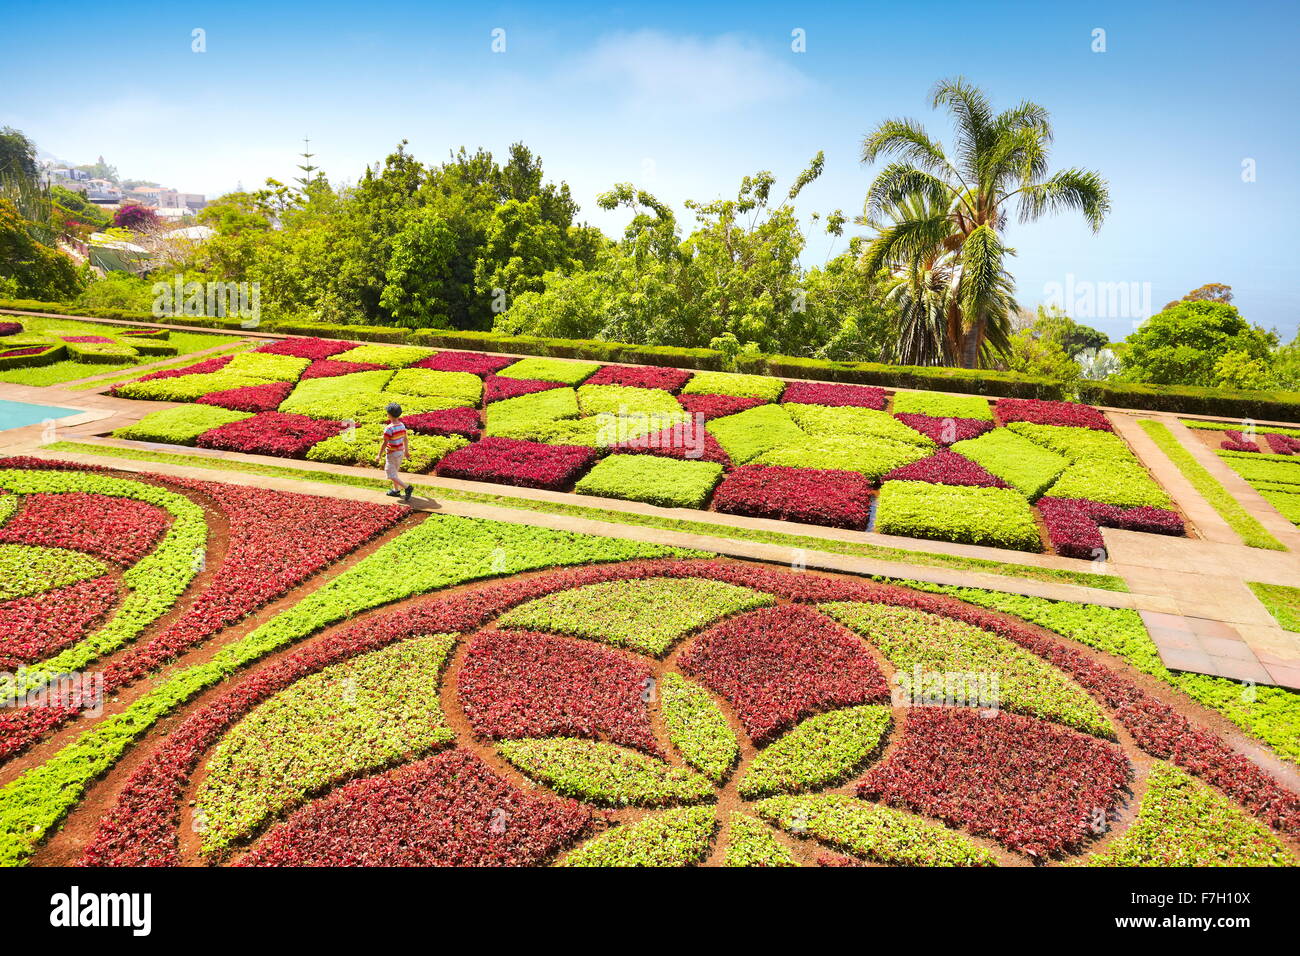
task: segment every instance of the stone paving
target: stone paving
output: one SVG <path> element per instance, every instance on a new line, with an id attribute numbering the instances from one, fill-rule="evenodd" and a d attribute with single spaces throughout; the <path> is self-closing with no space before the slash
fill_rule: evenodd
<path id="1" fill-rule="evenodd" d="M 698 524 L 716 524 L 861 542 L 914 551 L 978 558 L 1004 563 L 1119 575 L 1131 590 L 1127 593 L 964 570 L 956 570 L 722 537 L 453 500 L 416 499 L 416 508 L 692 547 L 744 558 L 782 563 L 803 562 L 808 568 L 916 579 L 1138 610 L 1168 668 L 1300 689 L 1300 634 L 1283 630 L 1247 586 L 1247 582 L 1300 585 L 1300 533 L 1171 415 L 1107 410 L 1113 424 L 1172 497 L 1195 530 L 1192 537 L 1180 538 L 1104 529 L 1109 561 L 1104 567 L 1072 559 L 675 509 L 573 495 L 420 476 L 420 485 L 471 490 L 539 501 L 564 501 L 621 512 L 680 517 Z M 366 469 L 120 441 L 100 436 L 170 403 L 143 403 L 109 397 L 101 391 L 0 384 L 0 398 L 81 409 L 82 413 L 59 421 L 53 434 L 48 426 L 35 425 L 0 433 L 0 453 L 35 454 L 121 468 L 373 501 L 377 492 L 365 488 L 153 462 L 40 452 L 40 446 L 58 440 L 161 449 L 189 454 L 372 477 L 379 472 Z M 1279 552 L 1248 548 L 1137 425 L 1139 417 L 1162 420 L 1201 463 L 1289 550 Z"/>

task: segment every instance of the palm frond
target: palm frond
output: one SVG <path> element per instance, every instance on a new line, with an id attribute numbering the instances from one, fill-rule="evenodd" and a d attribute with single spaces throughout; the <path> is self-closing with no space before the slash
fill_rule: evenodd
<path id="1" fill-rule="evenodd" d="M 1058 172 L 1043 182 L 1025 187 L 1019 194 L 1019 221 L 1024 222 L 1034 221 L 1045 213 L 1066 210 L 1079 210 L 1093 232 L 1097 232 L 1110 208 L 1108 185 L 1097 172 L 1075 168 Z"/>

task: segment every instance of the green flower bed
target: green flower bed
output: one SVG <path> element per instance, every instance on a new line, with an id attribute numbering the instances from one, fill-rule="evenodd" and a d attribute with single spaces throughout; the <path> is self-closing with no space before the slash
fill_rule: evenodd
<path id="1" fill-rule="evenodd" d="M 278 381 L 296 381 L 311 363 L 309 359 L 296 356 L 254 352 L 246 352 L 235 355 L 222 371 L 265 380 Z"/>
<path id="2" fill-rule="evenodd" d="M 234 411 L 216 406 L 192 404 L 173 407 L 148 414 L 135 423 L 115 430 L 112 434 L 115 438 L 183 445 L 193 445 L 198 436 L 216 427 L 251 417 L 251 413 Z"/>
<path id="3" fill-rule="evenodd" d="M 358 466 L 376 466 L 385 425 L 378 423 L 361 425 L 312 446 L 305 455 L 308 460 Z M 429 471 L 447 454 L 470 443 L 462 436 L 440 436 L 420 435 L 408 432 L 408 455 L 401 465 L 401 472 L 424 473 Z"/>
<path id="4" fill-rule="evenodd" d="M 208 773 L 197 793 L 195 819 L 200 822 L 204 852 L 216 852 L 259 829 L 273 817 L 298 804 L 327 786 L 417 756 L 456 739 L 441 709 L 438 693 L 441 674 L 456 640 L 452 635 L 437 635 L 402 642 L 326 668 L 301 680 L 255 709 L 223 738 L 208 763 Z"/>
<path id="5" fill-rule="evenodd" d="M 775 402 L 783 392 L 785 384 L 782 380 L 760 375 L 741 374 L 710 371 L 702 371 L 696 373 L 682 389 L 682 394 L 713 394 L 737 397 L 747 397 L 760 398 L 770 402 Z"/>
<path id="6" fill-rule="evenodd" d="M 1295 524 L 1300 525 L 1300 486 L 1294 492 L 1280 491 L 1256 487 L 1257 492 L 1277 510 L 1285 518 Z"/>
<path id="7" fill-rule="evenodd" d="M 783 407 L 802 430 L 815 437 L 835 439 L 859 439 L 881 438 L 905 444 L 910 444 L 933 450 L 935 445 L 931 439 L 906 425 L 886 412 L 856 407 L 830 407 L 787 402 Z"/>
<path id="8" fill-rule="evenodd" d="M 1265 482 L 1293 487 L 1300 492 L 1300 462 L 1293 456 L 1270 455 L 1262 453 L 1217 452 L 1226 464 L 1250 483 Z"/>
<path id="9" fill-rule="evenodd" d="M 965 418 L 992 421 L 993 415 L 988 400 L 982 397 L 973 395 L 957 395 L 931 391 L 899 391 L 894 394 L 893 413 L 916 413 L 938 418 Z"/>
<path id="10" fill-rule="evenodd" d="M 65 549 L 22 544 L 0 544 L 0 602 L 30 596 L 102 575 L 108 571 L 108 565 L 89 555 Z M 5 496 L 0 505 L 8 501 L 11 512 L 14 496 Z M 0 512 L 6 519 L 9 512 L 0 506 Z"/>
<path id="11" fill-rule="evenodd" d="M 677 674 L 667 673 L 661 683 L 661 715 L 670 740 L 688 763 L 717 783 L 723 780 L 739 758 L 740 751 L 736 736 L 717 702 L 705 688 Z"/>
<path id="12" fill-rule="evenodd" d="M 1297 862 L 1267 827 L 1250 817 L 1229 800 L 1174 765 L 1158 760 L 1151 769 L 1136 821 L 1105 850 L 1088 857 L 1087 866 L 1151 867 L 1296 866 Z"/>
<path id="13" fill-rule="evenodd" d="M 1272 550 L 1286 550 L 1285 546 L 1268 532 L 1223 486 L 1209 471 L 1204 468 L 1163 423 L 1151 420 L 1140 420 L 1139 425 L 1193 486 L 1214 508 L 1223 519 L 1242 539 L 1247 546 Z"/>
<path id="14" fill-rule="evenodd" d="M 580 445 L 595 448 L 607 448 L 638 437 L 659 432 L 673 425 L 686 421 L 689 416 L 681 411 L 675 414 L 663 414 L 620 416 L 601 414 L 585 418 L 527 422 L 497 426 L 496 430 L 489 429 L 487 433 L 494 436 L 562 445 Z M 494 409 L 501 403 L 495 403 L 488 408 L 489 419 Z"/>
<path id="15" fill-rule="evenodd" d="M 877 480 L 895 469 L 929 456 L 931 449 L 884 439 L 874 439 L 866 443 L 860 438 L 810 438 L 771 449 L 753 459 L 754 464 L 843 470 L 857 472 L 873 480 Z"/>
<path id="16" fill-rule="evenodd" d="M 1114 739 L 1114 728 L 1097 703 L 1062 672 L 1003 637 L 962 622 L 906 608 L 878 604 L 834 603 L 821 606 L 823 611 L 872 642 L 903 675 L 934 673 L 965 676 L 951 688 L 961 700 L 977 700 L 988 689 L 981 675 L 997 675 L 997 698 L 986 705 L 1053 721 L 1093 734 Z M 915 695 L 925 693 L 924 684 L 910 688 Z"/>
<path id="17" fill-rule="evenodd" d="M 1219 422 L 1190 419 L 1180 419 L 1180 423 L 1191 429 L 1224 431 L 1229 430 L 1240 431 L 1246 428 L 1244 421 L 1228 422 Z M 1254 433 L 1262 435 L 1274 434 L 1292 437 L 1300 437 L 1300 428 L 1292 428 L 1276 426 L 1264 426 L 1256 424 L 1252 425 Z"/>
<path id="18" fill-rule="evenodd" d="M 488 436 L 515 437 L 505 433 L 512 430 L 532 427 L 561 419 L 576 418 L 579 414 L 576 392 L 573 388 L 559 388 L 507 399 L 490 404 L 484 412 L 485 423 L 484 434 Z"/>
<path id="19" fill-rule="evenodd" d="M 577 400 L 582 414 L 586 416 L 604 413 L 623 415 L 634 414 L 681 415 L 682 407 L 672 395 L 666 390 L 615 385 L 583 385 L 577 389 Z"/>
<path id="20" fill-rule="evenodd" d="M 222 370 L 217 372 L 189 374 L 183 376 L 145 381 L 132 381 L 116 387 L 115 392 L 117 396 L 131 399 L 182 402 L 192 402 L 209 393 L 257 385 L 266 384 L 268 380 Z"/>
<path id="21" fill-rule="evenodd" d="M 461 405 L 477 405 L 482 397 L 482 380 L 476 375 L 465 372 L 443 371 L 420 368 L 407 368 L 397 372 L 386 386 L 386 391 L 407 395 L 456 399 Z"/>
<path id="22" fill-rule="evenodd" d="M 791 867 L 798 866 L 789 852 L 780 842 L 770 828 L 757 819 L 734 810 L 730 815 L 728 832 L 729 838 L 726 850 L 725 865 L 731 867 Z"/>
<path id="23" fill-rule="evenodd" d="M 561 863 L 565 866 L 604 867 L 661 867 L 686 866 L 702 862 L 708 855 L 717 823 L 713 808 L 706 806 L 669 810 L 613 829 L 589 841 L 568 854 Z"/>
<path id="24" fill-rule="evenodd" d="M 1247 584 L 1276 620 L 1279 626 L 1290 631 L 1300 633 L 1300 587 L 1294 587 L 1253 582 Z"/>
<path id="25" fill-rule="evenodd" d="M 1018 422 L 1006 426 L 1009 430 L 1064 457 L 1070 464 L 1046 493 L 1052 498 L 1081 498 L 1122 507 L 1146 506 L 1167 509 L 1173 508 L 1172 500 L 1152 478 L 1121 437 L 1113 433 L 1080 427 L 1046 425 Z"/>
<path id="26" fill-rule="evenodd" d="M 995 429 L 977 438 L 957 442 L 951 446 L 953 451 L 972 460 L 1031 499 L 1037 498 L 1050 487 L 1068 466 L 1067 460 L 1060 455 L 1007 429 Z"/>
<path id="27" fill-rule="evenodd" d="M 770 449 L 805 441 L 807 437 L 784 408 L 776 405 L 761 405 L 736 414 L 713 419 L 706 424 L 706 429 L 721 445 L 735 464 L 745 464 Z"/>
<path id="28" fill-rule="evenodd" d="M 338 361 L 384 365 L 389 368 L 403 368 L 437 353 L 435 349 L 420 346 L 373 344 L 366 344 L 330 357 Z"/>
<path id="29" fill-rule="evenodd" d="M 667 507 L 702 508 L 722 474 L 722 465 L 712 462 L 683 460 L 642 454 L 626 454 L 607 457 L 599 462 L 576 483 L 576 493 L 641 502 Z"/>
<path id="30" fill-rule="evenodd" d="M 662 760 L 606 742 L 562 737 L 515 740 L 500 743 L 497 748 L 504 758 L 524 774 L 549 786 L 559 794 L 604 805 L 649 807 L 701 801 L 714 795 L 710 782 L 690 769 L 671 766 Z"/>
<path id="31" fill-rule="evenodd" d="M 996 866 L 996 859 L 992 853 L 973 844 L 963 836 L 902 811 L 839 795 L 773 796 L 755 806 L 761 817 L 799 836 L 807 835 L 861 857 L 881 863 L 908 866 Z"/>
<path id="32" fill-rule="evenodd" d="M 879 750 L 892 722 L 891 709 L 883 706 L 859 706 L 817 715 L 802 722 L 758 754 L 739 784 L 739 794 L 746 799 L 789 793 L 839 783 L 851 775 Z"/>
<path id="33" fill-rule="evenodd" d="M 537 357 L 521 359 L 498 372 L 501 377 L 557 382 L 572 386 L 576 386 L 596 372 L 600 367 L 599 363 Z"/>
<path id="34" fill-rule="evenodd" d="M 687 634 L 722 617 L 771 605 L 774 601 L 770 596 L 728 583 L 694 578 L 650 578 L 592 584 L 536 599 L 512 609 L 498 619 L 498 626 L 546 631 L 577 636 L 661 657 Z"/>
<path id="35" fill-rule="evenodd" d="M 878 497 L 875 529 L 878 533 L 1038 552 L 1043 550 L 1039 531 L 1028 503 L 1019 493 L 1011 489 L 950 486 L 911 481 L 891 481 L 884 483 Z"/>

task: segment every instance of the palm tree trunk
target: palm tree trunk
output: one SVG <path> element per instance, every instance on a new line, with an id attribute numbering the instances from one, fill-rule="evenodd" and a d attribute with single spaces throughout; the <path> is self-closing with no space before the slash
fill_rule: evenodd
<path id="1" fill-rule="evenodd" d="M 981 311 L 966 333 L 962 345 L 962 352 L 961 359 L 963 368 L 974 369 L 979 367 L 979 360 L 980 350 L 984 337 L 986 320 L 984 315 Z"/>

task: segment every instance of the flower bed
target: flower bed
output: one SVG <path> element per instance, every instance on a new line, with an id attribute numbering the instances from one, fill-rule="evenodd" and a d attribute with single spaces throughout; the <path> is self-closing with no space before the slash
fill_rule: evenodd
<path id="1" fill-rule="evenodd" d="M 431 369 L 440 371 L 465 372 L 481 376 L 490 375 L 514 363 L 516 358 L 497 354 L 451 351 L 444 351 L 413 363 L 411 367 Z"/>
<path id="2" fill-rule="evenodd" d="M 900 480 L 975 487 L 1007 488 L 1007 484 L 980 465 L 961 455 L 947 450 L 942 450 L 930 456 L 898 468 L 884 475 L 882 481 Z"/>
<path id="3" fill-rule="evenodd" d="M 456 400 L 463 405 L 477 405 L 482 397 L 482 382 L 477 376 L 467 372 L 442 371 L 419 368 L 407 368 L 397 372 L 387 385 L 387 390 L 398 394 L 431 397 L 443 397 Z"/>
<path id="4" fill-rule="evenodd" d="M 1046 498 L 1039 502 L 1039 512 L 1045 522 L 1052 545 L 1062 556 L 1093 560 L 1105 556 L 1106 550 L 1100 530 L 1101 526 L 1151 533 L 1180 536 L 1185 533 L 1184 521 L 1176 512 L 1152 507 L 1123 508 L 1084 499 Z"/>
<path id="5" fill-rule="evenodd" d="M 636 501 L 668 507 L 702 508 L 722 473 L 722 465 L 712 462 L 677 460 L 672 458 L 643 455 L 616 455 L 601 460 L 583 477 L 576 482 L 576 493 Z"/>
<path id="6" fill-rule="evenodd" d="M 678 392 L 692 376 L 692 372 L 687 370 L 661 366 L 631 366 L 609 365 L 601 368 L 585 381 L 587 385 L 613 385 Z"/>
<path id="7" fill-rule="evenodd" d="M 193 402 L 210 393 L 264 384 L 267 380 L 225 370 L 206 372 L 196 372 L 192 368 L 175 370 L 177 374 L 171 376 L 166 372 L 156 373 L 156 377 L 145 377 L 116 385 L 110 389 L 110 394 L 117 397 L 146 400 L 181 402 Z"/>
<path id="8" fill-rule="evenodd" d="M 148 414 L 135 423 L 115 430 L 112 434 L 115 438 L 183 445 L 193 445 L 200 434 L 215 428 L 251 417 L 251 412 L 236 411 L 210 405 L 195 404 L 172 407 Z"/>
<path id="9" fill-rule="evenodd" d="M 782 380 L 764 376 L 708 371 L 695 373 L 681 391 L 685 394 L 707 394 L 728 396 L 758 398 L 772 403 L 781 397 L 785 384 Z"/>
<path id="10" fill-rule="evenodd" d="M 45 590 L 37 594 L 0 601 L 0 671 L 10 671 L 36 664 L 76 644 L 88 635 L 94 627 L 104 621 L 119 597 L 118 587 L 111 577 L 105 575 Z"/>
<path id="11" fill-rule="evenodd" d="M 830 407 L 859 407 L 877 410 L 884 410 L 887 400 L 887 394 L 884 389 L 870 386 L 846 385 L 794 381 L 787 385 L 781 397 L 783 402 Z"/>
<path id="12" fill-rule="evenodd" d="M 485 378 L 483 399 L 485 405 L 511 398 L 548 391 L 565 387 L 562 383 L 528 379 L 517 379 L 494 375 L 489 375 Z"/>
<path id="13" fill-rule="evenodd" d="M 313 446 L 341 433 L 346 427 L 343 422 L 322 420 L 306 416 L 279 412 L 265 412 L 206 431 L 195 440 L 199 447 L 243 453 L 287 457 L 304 457 Z"/>
<path id="14" fill-rule="evenodd" d="M 1032 511 L 1024 498 L 1015 490 L 999 488 L 974 488 L 909 481 L 889 481 L 883 485 L 879 494 L 875 530 L 883 533 L 1037 552 L 1042 550 L 1042 544 Z"/>
<path id="15" fill-rule="evenodd" d="M 949 446 L 959 441 L 976 438 L 994 428 L 995 424 L 987 420 L 948 417 L 936 418 L 928 415 L 903 413 L 894 415 L 899 421 L 938 444 Z"/>
<path id="16" fill-rule="evenodd" d="M 286 382 L 296 382 L 311 363 L 311 359 L 289 354 L 254 352 L 241 353 L 233 356 L 225 368 L 226 372 L 263 380 Z"/>
<path id="17" fill-rule="evenodd" d="M 961 395 L 928 391 L 899 391 L 894 395 L 893 410 L 895 414 L 919 414 L 934 418 L 956 418 L 993 421 L 993 414 L 987 399 L 976 395 Z"/>
<path id="18" fill-rule="evenodd" d="M 311 360 L 313 363 L 359 347 L 357 343 L 334 339 L 312 338 L 290 338 L 271 342 L 260 346 L 253 351 L 257 353 L 292 356 Z"/>
<path id="19" fill-rule="evenodd" d="M 402 420 L 409 430 L 417 434 L 466 437 L 472 441 L 477 439 L 481 436 L 480 417 L 477 409 L 465 407 L 404 415 Z"/>
<path id="20" fill-rule="evenodd" d="M 680 416 L 681 409 L 675 398 L 665 390 L 616 385 L 600 385 L 584 384 L 577 389 L 577 399 L 581 414 L 585 416 L 601 414 L 634 415 L 638 414 Z"/>
<path id="21" fill-rule="evenodd" d="M 807 719 L 762 751 L 754 760 L 739 784 L 738 791 L 744 799 L 755 799 L 780 793 L 796 792 L 836 784 L 846 779 L 881 748 L 892 721 L 890 708 L 882 706 L 864 705 L 817 715 Z"/>
<path id="22" fill-rule="evenodd" d="M 70 491 L 61 493 L 33 493 L 25 495 L 22 506 L 0 529 L 0 542 L 68 549 L 87 553 L 124 566 L 133 565 L 153 549 L 172 523 L 172 518 L 166 511 L 146 501 L 89 492 Z"/>
<path id="23" fill-rule="evenodd" d="M 731 459 L 714 436 L 708 432 L 703 416 L 696 416 L 689 420 L 678 423 L 659 431 L 650 431 L 643 435 L 629 438 L 612 446 L 611 451 L 628 454 L 650 454 L 685 460 L 713 462 L 726 467 L 731 465 Z"/>
<path id="24" fill-rule="evenodd" d="M 429 358 L 435 354 L 435 350 L 426 347 L 380 344 L 365 344 L 335 355 L 335 360 L 379 365 L 391 369 L 408 367 L 421 360 Z"/>
<path id="25" fill-rule="evenodd" d="M 1005 429 L 996 429 L 977 438 L 956 443 L 951 446 L 952 451 L 973 461 L 1014 488 L 1027 498 L 1036 499 L 1051 486 L 1069 465 L 1068 460 L 1045 447 Z"/>
<path id="26" fill-rule="evenodd" d="M 762 405 L 733 415 L 710 420 L 706 427 L 732 460 L 738 464 L 745 464 L 764 452 L 781 445 L 804 441 L 807 437 L 784 408 L 772 405 Z"/>
<path id="27" fill-rule="evenodd" d="M 682 408 L 693 416 L 702 416 L 706 421 L 731 415 L 766 404 L 765 399 L 752 397 L 709 394 L 681 394 L 675 397 Z"/>
<path id="28" fill-rule="evenodd" d="M 503 377 L 556 382 L 569 386 L 575 386 L 587 379 L 601 367 L 598 363 L 546 358 L 523 358 L 500 370 L 497 374 Z"/>
<path id="29" fill-rule="evenodd" d="M 330 359 L 320 359 L 315 361 L 305 369 L 301 376 L 299 381 L 321 378 L 330 378 L 370 371 L 386 371 L 385 367 L 376 363 L 365 363 L 341 361 Z"/>
<path id="30" fill-rule="evenodd" d="M 306 460 L 356 466 L 375 466 L 382 445 L 384 424 L 370 424 L 348 429 L 311 446 L 305 454 Z M 407 455 L 401 463 L 400 471 L 412 473 L 427 473 L 450 452 L 469 445 L 469 440 L 461 436 L 441 436 L 411 433 L 408 437 Z"/>
<path id="31" fill-rule="evenodd" d="M 870 482 L 858 473 L 762 465 L 747 465 L 729 472 L 714 492 L 713 507 L 718 512 L 861 530 L 865 529 L 869 520 L 871 492 Z"/>
<path id="32" fill-rule="evenodd" d="M 256 413 L 276 410 L 288 396 L 294 387 L 292 382 L 272 382 L 262 385 L 248 386 L 210 393 L 197 399 L 198 405 L 215 406 L 239 412 Z"/>
<path id="33" fill-rule="evenodd" d="M 498 745 L 498 750 L 507 761 L 527 776 L 548 786 L 558 794 L 601 805 L 651 807 L 702 801 L 713 796 L 714 790 L 709 781 L 688 769 L 673 766 L 662 760 L 604 742 L 562 737 L 508 741 Z"/>
<path id="34" fill-rule="evenodd" d="M 928 456 L 928 449 L 920 446 L 882 439 L 864 441 L 854 438 L 843 439 L 806 437 L 799 442 L 769 449 L 751 460 L 757 465 L 783 466 L 857 473 L 874 481 L 896 469 Z"/>
<path id="35" fill-rule="evenodd" d="M 1092 406 L 1069 402 L 1004 398 L 996 403 L 997 416 L 1003 423 L 1024 422 L 1042 425 L 1086 428 L 1109 432 L 1114 430 L 1105 414 Z"/>
<path id="36" fill-rule="evenodd" d="M 597 457 L 594 449 L 581 446 L 552 445 L 506 438 L 487 437 L 467 447 L 451 452 L 439 464 L 437 471 L 440 476 L 552 490 L 563 490 L 571 487 L 576 479 Z"/>

